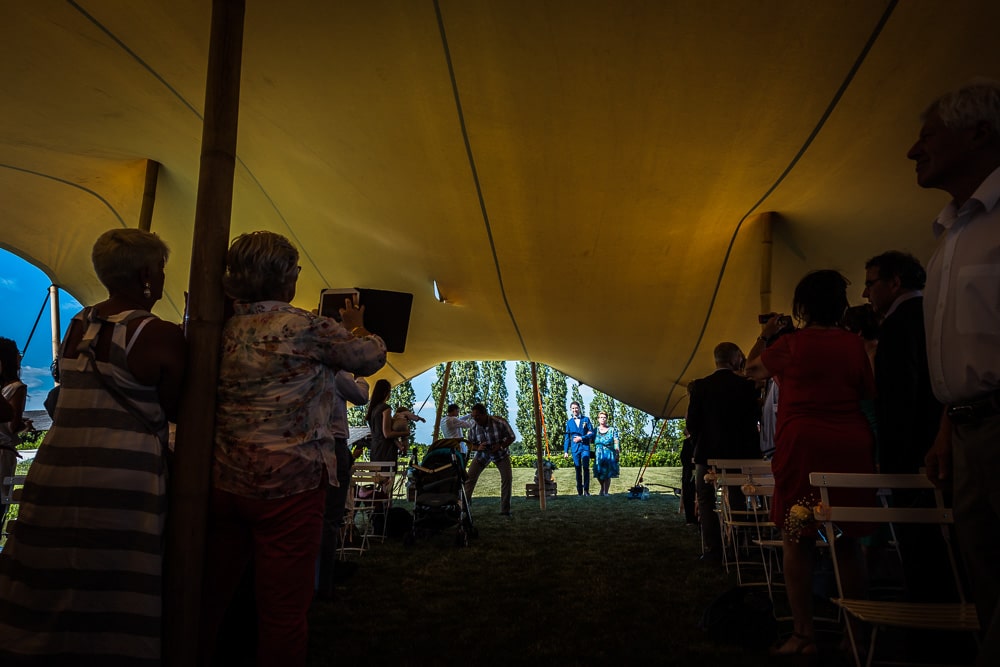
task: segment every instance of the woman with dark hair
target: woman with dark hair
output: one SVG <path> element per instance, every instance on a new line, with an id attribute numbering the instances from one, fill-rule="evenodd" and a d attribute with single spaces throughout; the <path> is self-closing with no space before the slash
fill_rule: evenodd
<path id="1" fill-rule="evenodd" d="M 862 401 L 874 397 L 874 379 L 862 339 L 839 326 L 848 305 L 846 293 L 848 281 L 837 271 L 823 270 L 807 274 L 797 285 L 793 299 L 793 312 L 802 327 L 769 343 L 780 328 L 780 314 L 770 318 L 750 352 L 746 372 L 752 379 L 778 378 L 781 388 L 776 431 L 776 450 L 772 460 L 775 490 L 771 512 L 772 521 L 783 528 L 783 552 L 786 589 L 793 616 L 793 636 L 771 651 L 776 655 L 811 655 L 817 653 L 812 610 L 812 577 L 815 553 L 816 524 L 812 519 L 812 509 L 818 502 L 818 492 L 808 482 L 810 472 L 874 473 L 874 436 L 862 409 Z M 847 524 L 843 543 L 837 550 L 844 586 L 860 594 L 865 586 L 860 552 Z"/>
<path id="2" fill-rule="evenodd" d="M 26 476 L 17 523 L 0 557 L 0 664 L 159 664 L 161 657 L 161 580 L 167 498 L 167 421 L 175 421 L 185 364 L 185 345 L 181 328 L 149 313 L 163 293 L 168 248 L 157 235 L 137 229 L 114 229 L 100 236 L 93 247 L 92 262 L 98 278 L 107 289 L 109 298 L 76 314 L 69 326 L 58 357 L 61 385 L 54 420 Z"/>
<path id="3" fill-rule="evenodd" d="M 0 414 L 0 485 L 3 477 L 13 475 L 16 468 L 16 462 L 19 457 L 16 448 L 18 434 L 28 426 L 23 419 L 27 389 L 25 384 L 20 381 L 20 369 L 21 355 L 15 340 L 0 337 L 0 392 L 2 392 L 3 414 Z M 0 508 L 0 529 L 2 529 L 6 517 L 8 506 L 3 504 Z M 0 486 L 0 494 L 7 490 Z"/>
<path id="4" fill-rule="evenodd" d="M 393 430 L 392 413 L 388 400 L 391 390 L 391 385 L 386 379 L 380 379 L 376 383 L 372 392 L 366 416 L 366 420 L 371 432 L 371 461 L 396 461 L 404 449 L 400 438 L 409 435 L 409 430 Z"/>
<path id="5" fill-rule="evenodd" d="M 338 370 L 364 375 L 373 374 L 387 362 L 384 341 L 363 328 L 363 311 L 345 299 L 341 323 L 292 306 L 299 274 L 298 251 L 284 236 L 262 230 L 237 237 L 230 246 L 223 283 L 227 294 L 235 300 L 233 316 L 225 323 L 222 335 L 207 566 L 204 622 L 206 627 L 204 653 L 206 661 L 213 652 L 216 633 L 244 572 L 252 562 L 258 623 L 257 664 L 294 667 L 305 664 L 308 628 L 307 613 L 313 596 L 315 563 L 319 552 L 327 486 L 337 485 L 337 456 L 331 418 Z"/>

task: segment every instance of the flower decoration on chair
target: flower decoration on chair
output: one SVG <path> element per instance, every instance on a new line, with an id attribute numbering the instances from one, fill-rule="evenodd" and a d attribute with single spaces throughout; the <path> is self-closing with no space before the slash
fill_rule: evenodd
<path id="1" fill-rule="evenodd" d="M 757 491 L 757 487 L 752 483 L 748 483 L 741 486 L 741 492 L 745 495 L 749 496 L 756 495 Z"/>
<path id="2" fill-rule="evenodd" d="M 704 481 L 709 483 L 713 483 L 717 481 L 718 477 L 717 473 L 713 471 L 714 472 L 709 472 L 704 475 Z"/>
<path id="3" fill-rule="evenodd" d="M 810 495 L 799 500 L 787 510 L 783 528 L 786 535 L 794 542 L 799 542 L 802 537 L 813 537 L 821 521 L 820 514 L 828 514 L 826 508 L 814 496 Z"/>

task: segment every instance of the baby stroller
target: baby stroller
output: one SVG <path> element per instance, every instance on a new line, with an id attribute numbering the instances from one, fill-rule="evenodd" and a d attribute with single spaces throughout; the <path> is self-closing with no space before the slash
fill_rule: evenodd
<path id="1" fill-rule="evenodd" d="M 452 527 L 456 527 L 455 542 L 457 546 L 467 546 L 470 538 L 476 537 L 478 532 L 474 525 L 463 485 L 467 479 L 466 466 L 466 442 L 462 439 L 451 438 L 439 440 L 432 444 L 419 465 L 412 457 L 407 473 L 407 486 L 415 490 L 412 531 L 404 537 L 404 545 L 414 545 L 417 539 Z"/>

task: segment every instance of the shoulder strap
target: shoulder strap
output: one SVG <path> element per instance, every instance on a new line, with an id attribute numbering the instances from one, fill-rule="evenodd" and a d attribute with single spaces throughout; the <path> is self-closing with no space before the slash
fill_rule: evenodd
<path id="1" fill-rule="evenodd" d="M 94 348 L 97 339 L 96 335 L 91 338 L 84 337 L 79 346 L 78 351 L 87 357 L 90 366 L 108 392 L 120 405 L 143 425 L 148 432 L 158 436 L 160 429 L 156 428 L 127 398 L 116 384 L 111 382 L 99 369 L 96 358 Z M 98 322 L 106 322 L 106 320 L 101 320 L 91 308 L 86 319 L 93 323 Z"/>

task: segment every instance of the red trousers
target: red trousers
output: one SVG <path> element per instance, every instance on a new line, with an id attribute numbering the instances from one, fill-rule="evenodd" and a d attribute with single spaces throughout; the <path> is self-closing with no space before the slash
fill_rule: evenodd
<path id="1" fill-rule="evenodd" d="M 203 624 L 204 636 L 203 661 L 209 662 L 214 652 L 216 635 L 239 583 L 252 557 L 254 568 L 254 586 L 258 623 L 257 663 L 259 667 L 298 667 L 306 663 L 308 631 L 307 615 L 314 592 L 315 565 L 319 550 L 327 484 L 325 478 L 319 488 L 284 498 L 266 500 L 247 498 L 217 490 L 213 491 L 208 527 L 208 545 L 204 585 Z"/>

